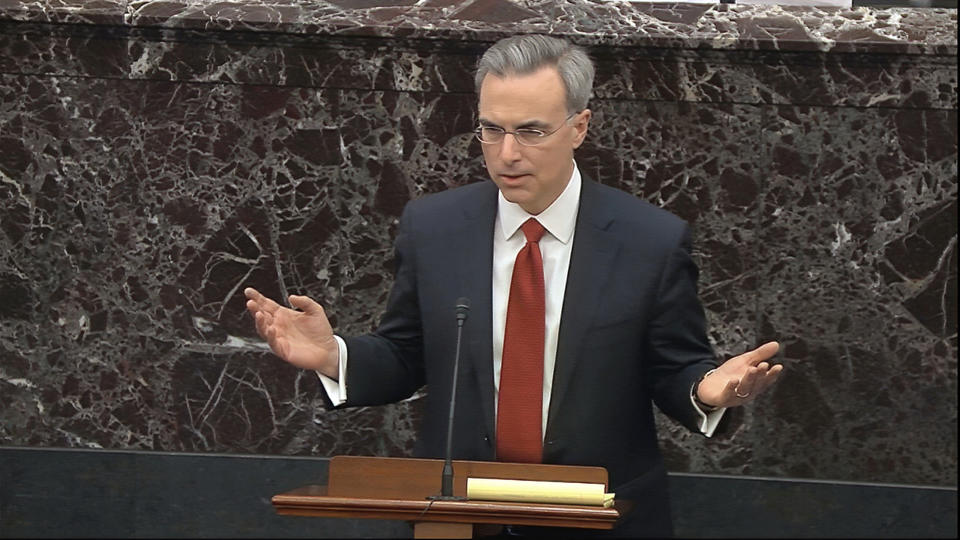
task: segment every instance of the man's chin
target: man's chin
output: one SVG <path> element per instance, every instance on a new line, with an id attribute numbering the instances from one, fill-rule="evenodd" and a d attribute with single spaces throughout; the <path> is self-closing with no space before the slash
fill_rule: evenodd
<path id="1" fill-rule="evenodd" d="M 529 199 L 529 192 L 520 186 L 512 186 L 499 181 L 495 182 L 504 198 L 508 201 L 517 204 L 522 204 Z"/>
<path id="2" fill-rule="evenodd" d="M 498 184 L 501 193 L 507 201 L 519 205 L 525 211 L 533 215 L 538 215 L 543 209 L 535 207 L 535 197 L 527 190 L 501 186 Z"/>

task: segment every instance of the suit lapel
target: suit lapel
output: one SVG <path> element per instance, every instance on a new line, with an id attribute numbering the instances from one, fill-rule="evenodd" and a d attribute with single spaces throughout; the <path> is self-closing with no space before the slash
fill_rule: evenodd
<path id="1" fill-rule="evenodd" d="M 495 430 L 492 331 L 492 296 L 493 238 L 496 213 L 497 189 L 493 182 L 487 182 L 490 189 L 485 189 L 475 205 L 470 205 L 464 212 L 465 224 L 457 242 L 461 242 L 459 266 L 461 294 L 470 299 L 471 305 L 469 320 L 465 323 L 461 353 L 465 362 L 470 362 L 476 375 L 476 381 L 464 380 L 463 384 L 476 384 L 481 398 L 481 405 L 488 433 L 493 434 Z"/>
<path id="2" fill-rule="evenodd" d="M 581 360 L 584 336 L 600 308 L 601 296 L 621 243 L 609 229 L 613 219 L 605 214 L 600 199 L 599 186 L 584 177 L 573 248 L 570 261 L 562 311 L 547 427 L 548 435 L 555 422 L 555 417 L 571 381 L 577 362 Z"/>

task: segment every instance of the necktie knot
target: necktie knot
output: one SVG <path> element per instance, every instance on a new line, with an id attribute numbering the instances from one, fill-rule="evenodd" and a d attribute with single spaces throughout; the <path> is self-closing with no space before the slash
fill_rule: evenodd
<path id="1" fill-rule="evenodd" d="M 520 226 L 528 242 L 538 243 L 545 232 L 545 228 L 534 218 L 530 218 Z"/>

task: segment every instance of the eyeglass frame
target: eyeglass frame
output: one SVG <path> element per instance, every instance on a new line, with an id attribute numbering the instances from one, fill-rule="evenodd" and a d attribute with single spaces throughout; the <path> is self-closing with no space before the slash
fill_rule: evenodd
<path id="1" fill-rule="evenodd" d="M 582 112 L 582 110 L 569 114 L 563 121 L 560 126 L 549 132 L 534 128 L 521 128 L 511 131 L 506 130 L 498 126 L 487 126 L 479 125 L 474 131 L 476 139 L 482 144 L 497 144 L 502 143 L 507 134 L 513 135 L 518 144 L 528 147 L 533 147 L 540 146 L 546 138 L 554 134 L 564 127 L 568 125 L 569 120 Z M 500 131 L 502 134 L 498 141 L 484 141 L 481 137 L 481 133 L 483 129 Z M 530 144 L 522 142 L 518 134 L 522 135 L 526 133 L 530 134 L 532 132 L 539 133 L 538 140 L 535 144 Z"/>

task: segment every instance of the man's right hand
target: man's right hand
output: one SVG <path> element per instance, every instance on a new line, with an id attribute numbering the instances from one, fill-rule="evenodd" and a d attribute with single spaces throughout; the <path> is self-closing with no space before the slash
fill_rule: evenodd
<path id="1" fill-rule="evenodd" d="M 248 288 L 243 291 L 247 299 L 246 307 L 255 320 L 257 331 L 268 343 L 274 353 L 287 362 L 300 368 L 317 371 L 335 380 L 339 378 L 339 349 L 331 327 L 323 308 L 309 297 L 293 295 L 289 297 L 290 304 L 299 310 L 287 308 L 264 296 L 253 288 Z"/>

